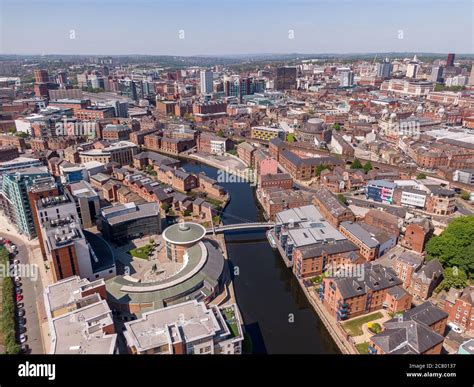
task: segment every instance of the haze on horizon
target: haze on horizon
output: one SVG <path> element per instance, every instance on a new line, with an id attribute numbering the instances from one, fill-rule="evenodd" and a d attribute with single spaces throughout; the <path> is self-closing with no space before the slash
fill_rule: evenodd
<path id="1" fill-rule="evenodd" d="M 311 54 L 324 53 L 425 52 L 445 53 L 450 52 L 469 54 L 474 52 L 473 24 L 474 16 L 474 3 L 469 0 L 338 0 L 331 1 L 315 0 L 242 0 L 238 1 L 220 0 L 203 0 L 199 2 L 187 0 L 62 0 L 0 0 L 0 54 L 59 54 L 126 55 L 136 54 L 189 56 L 196 55 L 222 55 L 276 53 L 290 53 Z"/>

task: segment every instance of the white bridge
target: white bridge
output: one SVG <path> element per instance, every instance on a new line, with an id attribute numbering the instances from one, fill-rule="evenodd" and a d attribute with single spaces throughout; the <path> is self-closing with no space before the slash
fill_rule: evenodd
<path id="1" fill-rule="evenodd" d="M 275 226 L 274 222 L 256 222 L 252 223 L 241 223 L 233 224 L 218 226 L 214 226 L 211 228 L 206 229 L 206 233 L 213 233 L 213 234 L 227 231 L 238 230 L 256 229 L 263 228 L 271 228 Z"/>

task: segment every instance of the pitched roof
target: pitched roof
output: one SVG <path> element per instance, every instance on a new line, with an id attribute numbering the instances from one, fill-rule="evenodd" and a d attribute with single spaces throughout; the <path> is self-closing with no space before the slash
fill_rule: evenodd
<path id="1" fill-rule="evenodd" d="M 431 302 L 427 301 L 405 312 L 404 311 L 401 318 L 404 321 L 412 320 L 425 325 L 430 326 L 447 317 L 448 317 L 448 313 L 439 308 L 434 306 Z M 394 318 L 386 322 L 389 323 L 399 321 L 398 318 Z"/>
<path id="2" fill-rule="evenodd" d="M 397 321 L 395 322 L 386 322 L 384 331 L 371 337 L 371 340 L 386 353 L 395 354 L 421 354 L 444 341 L 444 337 L 439 334 L 428 327 L 415 321 Z"/>

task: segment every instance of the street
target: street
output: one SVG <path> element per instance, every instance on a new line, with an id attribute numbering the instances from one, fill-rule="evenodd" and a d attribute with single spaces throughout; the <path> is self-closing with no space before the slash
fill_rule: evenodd
<path id="1" fill-rule="evenodd" d="M 21 301 L 24 305 L 26 322 L 26 331 L 27 339 L 26 343 L 29 347 L 32 354 L 40 354 L 44 353 L 43 343 L 41 335 L 40 320 L 37 300 L 42 304 L 43 290 L 42 282 L 40 273 L 38 268 L 36 282 L 32 278 L 24 277 L 21 278 L 23 300 Z M 14 258 L 19 260 L 21 264 L 29 264 L 29 247 L 18 237 L 16 237 L 9 233 L 2 233 L 1 236 L 12 241 L 17 247 L 18 253 Z"/>
<path id="2" fill-rule="evenodd" d="M 457 211 L 463 215 L 474 215 L 474 211 L 470 208 L 473 208 L 462 199 L 460 198 L 456 198 L 456 203 Z"/>

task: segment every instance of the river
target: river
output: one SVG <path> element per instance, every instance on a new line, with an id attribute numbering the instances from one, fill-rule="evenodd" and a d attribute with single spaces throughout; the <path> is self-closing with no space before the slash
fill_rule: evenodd
<path id="1" fill-rule="evenodd" d="M 338 349 L 321 321 L 310 305 L 290 269 L 285 266 L 278 252 L 271 248 L 262 229 L 262 231 L 238 231 L 226 232 L 225 237 L 229 258 L 235 274 L 233 281 L 237 302 L 243 317 L 246 331 L 252 339 L 253 353 L 284 354 L 317 354 L 340 353 Z M 223 224 L 239 223 L 264 219 L 258 207 L 253 188 L 247 183 L 225 183 L 220 183 L 231 194 L 231 200 L 222 215 Z M 187 162 L 182 165 L 186 171 L 195 173 L 204 172 L 210 177 L 217 179 L 217 169 L 194 162 Z"/>

